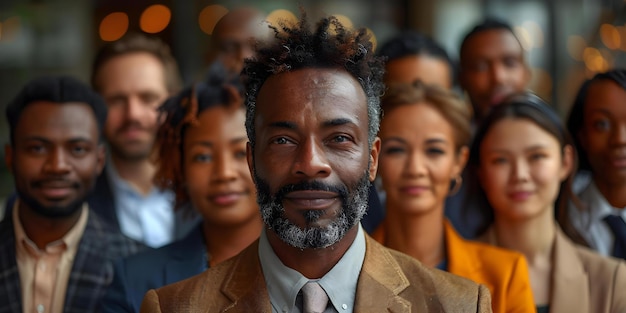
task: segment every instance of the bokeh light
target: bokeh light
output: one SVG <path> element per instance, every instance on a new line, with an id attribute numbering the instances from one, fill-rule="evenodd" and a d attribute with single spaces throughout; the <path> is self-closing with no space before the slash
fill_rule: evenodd
<path id="1" fill-rule="evenodd" d="M 153 34 L 158 33 L 162 31 L 169 25 L 171 18 L 171 12 L 169 8 L 164 5 L 160 4 L 156 4 L 150 6 L 143 11 L 140 18 L 140 27 L 144 32 Z"/>
<path id="2" fill-rule="evenodd" d="M 583 51 L 587 46 L 587 44 L 585 40 L 582 36 L 576 35 L 572 35 L 568 37 L 567 44 L 567 50 L 569 54 L 574 60 L 581 61 L 583 60 Z"/>
<path id="3" fill-rule="evenodd" d="M 222 17 L 228 13 L 228 9 L 221 5 L 207 5 L 200 13 L 198 19 L 199 26 L 202 31 L 207 34 L 211 35 L 217 23 Z"/>
<path id="4" fill-rule="evenodd" d="M 366 28 L 366 33 L 370 35 L 370 42 L 372 42 L 372 51 L 375 52 L 377 47 L 378 41 L 377 43 L 377 38 L 374 33 L 370 28 Z"/>
<path id="5" fill-rule="evenodd" d="M 100 24 L 99 29 L 100 38 L 104 41 L 113 41 L 117 40 L 123 36 L 127 32 L 129 24 L 129 19 L 127 14 L 123 12 L 113 12 L 103 18 Z"/>
<path id="6" fill-rule="evenodd" d="M 530 33 L 526 28 L 519 26 L 514 26 L 514 31 L 519 40 L 521 45 L 524 50 L 528 51 L 532 49 L 533 45 L 533 41 Z"/>
<path id="7" fill-rule="evenodd" d="M 606 47 L 613 50 L 620 48 L 621 44 L 621 37 L 619 32 L 617 28 L 610 24 L 603 24 L 600 28 L 600 36 L 601 40 Z"/>
<path id="8" fill-rule="evenodd" d="M 18 36 L 21 26 L 21 19 L 17 16 L 7 18 L 4 22 L 0 23 L 0 40 L 5 42 L 13 40 Z"/>
<path id="9" fill-rule="evenodd" d="M 288 26 L 293 26 L 297 24 L 298 20 L 294 14 L 288 10 L 282 9 L 277 10 L 273 11 L 266 17 L 266 21 L 271 25 L 277 27 L 282 23 Z"/>

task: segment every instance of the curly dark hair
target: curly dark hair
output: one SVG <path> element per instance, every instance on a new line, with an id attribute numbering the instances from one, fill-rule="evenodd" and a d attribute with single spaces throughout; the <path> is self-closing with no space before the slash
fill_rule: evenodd
<path id="1" fill-rule="evenodd" d="M 598 73 L 592 78 L 586 81 L 581 85 L 571 109 L 567 121 L 567 127 L 574 140 L 578 152 L 579 164 L 579 170 L 584 171 L 592 171 L 591 165 L 579 137 L 583 127 L 585 118 L 584 114 L 585 104 L 587 97 L 588 90 L 591 85 L 601 81 L 611 81 L 615 83 L 624 90 L 626 90 L 626 69 L 620 68 L 601 73 Z"/>
<path id="2" fill-rule="evenodd" d="M 158 166 L 154 180 L 156 185 L 163 189 L 172 189 L 176 195 L 175 209 L 185 207 L 190 201 L 184 185 L 183 169 L 184 151 L 183 146 L 185 133 L 188 128 L 198 123 L 197 117 L 205 110 L 220 105 L 237 109 L 243 108 L 243 86 L 238 74 L 227 70 L 222 63 L 216 62 L 211 65 L 205 81 L 186 88 L 176 95 L 168 99 L 159 109 L 165 117 L 165 122 L 159 127 L 156 146 L 158 150 L 156 158 Z"/>
<path id="3" fill-rule="evenodd" d="M 263 46 L 256 46 L 256 57 L 247 60 L 243 71 L 247 93 L 245 102 L 247 110 L 246 115 L 246 127 L 248 138 L 253 148 L 255 144 L 254 120 L 256 105 L 256 99 L 263 84 L 270 76 L 303 68 L 338 68 L 346 71 L 359 81 L 367 97 L 369 136 L 368 141 L 371 146 L 379 130 L 380 118 L 380 97 L 384 89 L 383 81 L 384 65 L 382 58 L 374 55 L 370 36 L 364 28 L 357 30 L 351 30 L 346 28 L 333 16 L 321 18 L 313 32 L 303 11 L 299 22 L 293 26 L 282 23 L 277 27 L 270 26 L 274 31 L 276 40 L 270 41 Z"/>

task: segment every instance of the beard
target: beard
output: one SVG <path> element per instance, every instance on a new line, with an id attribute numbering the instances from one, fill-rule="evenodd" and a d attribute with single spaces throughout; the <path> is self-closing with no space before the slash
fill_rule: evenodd
<path id="1" fill-rule="evenodd" d="M 314 248 L 326 248 L 338 242 L 344 237 L 348 230 L 355 226 L 367 212 L 370 181 L 367 170 L 354 186 L 338 185 L 331 185 L 318 181 L 304 182 L 282 186 L 274 195 L 271 194 L 269 184 L 254 171 L 255 182 L 257 189 L 257 201 L 259 205 L 264 223 L 277 234 L 282 241 L 293 247 L 301 249 Z M 311 227 L 301 228 L 287 219 L 284 215 L 283 199 L 288 193 L 300 190 L 317 190 L 334 192 L 338 194 L 342 204 L 342 209 L 330 224 L 324 227 Z M 307 224 L 313 223 L 322 217 L 325 212 L 318 210 L 308 210 L 304 216 Z"/>
<path id="2" fill-rule="evenodd" d="M 31 196 L 27 192 L 23 192 L 18 189 L 17 192 L 20 201 L 27 205 L 32 211 L 41 216 L 52 219 L 61 219 L 66 218 L 76 213 L 82 206 L 86 199 L 85 197 L 78 197 L 69 203 L 65 205 L 49 205 L 47 206 L 38 201 L 37 199 Z"/>

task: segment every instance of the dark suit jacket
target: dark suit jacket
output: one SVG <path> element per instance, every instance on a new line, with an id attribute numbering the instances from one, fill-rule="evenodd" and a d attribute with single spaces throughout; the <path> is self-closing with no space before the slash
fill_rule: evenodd
<path id="1" fill-rule="evenodd" d="M 155 250 L 146 251 L 117 261 L 115 265 L 114 279 L 104 298 L 102 311 L 111 313 L 124 312 L 139 312 L 140 307 L 143 297 L 148 290 L 157 288 L 180 281 L 200 273 L 204 271 L 206 263 L 205 256 L 206 249 L 200 224 L 186 237 L 179 241 Z"/>
<path id="2" fill-rule="evenodd" d="M 366 251 L 364 263 L 357 284 L 354 312 L 491 312 L 490 295 L 486 287 L 441 271 L 427 268 L 411 257 L 386 248 L 366 235 Z M 188 279 L 147 293 L 142 304 L 140 312 L 271 312 L 271 306 L 258 255 L 258 240 L 238 255 L 200 274 Z"/>
<path id="3" fill-rule="evenodd" d="M 84 233 L 80 240 L 70 274 L 65 297 L 64 313 L 77 312 L 96 312 L 99 304 L 113 278 L 113 260 L 135 253 L 142 249 L 142 245 L 114 231 L 95 214 L 90 211 Z M 14 230 L 13 219 L 9 216 L 0 223 L 0 312 L 7 312 L 22 313 L 22 304 L 21 287 L 16 258 L 16 242 Z"/>

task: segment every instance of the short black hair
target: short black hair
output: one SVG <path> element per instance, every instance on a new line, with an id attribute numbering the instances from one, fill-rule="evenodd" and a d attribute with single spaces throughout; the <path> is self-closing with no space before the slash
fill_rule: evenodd
<path id="1" fill-rule="evenodd" d="M 469 39 L 479 33 L 490 30 L 505 30 L 510 32 L 516 39 L 521 47 L 521 43 L 519 40 L 510 24 L 500 19 L 493 17 L 487 17 L 481 22 L 474 26 L 464 37 L 460 46 L 460 52 L 459 56 L 462 57 L 463 53 L 462 53 Z"/>
<path id="2" fill-rule="evenodd" d="M 263 84 L 269 77 L 281 73 L 306 68 L 337 68 L 345 70 L 360 83 L 367 98 L 368 126 L 368 143 L 372 144 L 378 132 L 380 123 L 380 100 L 384 87 L 383 81 L 384 67 L 382 58 L 374 55 L 372 42 L 365 28 L 350 30 L 343 26 L 336 17 L 330 16 L 321 19 L 313 31 L 308 22 L 304 11 L 296 25 L 281 24 L 277 27 L 270 27 L 274 30 L 276 40 L 267 42 L 265 46 L 257 47 L 256 52 L 256 57 L 246 60 L 243 70 L 247 94 L 245 103 L 247 108 L 246 119 L 246 129 L 250 143 L 254 148 L 255 140 L 254 119 L 256 107 L 256 99 Z"/>
<path id="3" fill-rule="evenodd" d="M 387 62 L 407 56 L 416 55 L 426 55 L 444 60 L 453 68 L 454 64 L 449 55 L 443 47 L 431 37 L 421 33 L 413 31 L 405 31 L 393 37 L 384 43 L 377 54 L 384 57 Z"/>
<path id="4" fill-rule="evenodd" d="M 8 105 L 5 112 L 10 128 L 10 136 L 11 144 L 14 144 L 14 135 L 15 129 L 23 111 L 26 107 L 34 102 L 41 101 L 47 101 L 62 104 L 79 102 L 87 104 L 92 110 L 98 126 L 99 140 L 103 139 L 103 130 L 107 116 L 107 109 L 103 99 L 86 84 L 70 76 L 43 76 L 32 80 L 26 84 L 16 96 Z"/>
<path id="5" fill-rule="evenodd" d="M 593 84 L 599 81 L 612 81 L 614 82 L 623 89 L 626 90 L 626 69 L 615 69 L 602 73 L 598 73 L 592 78 L 584 82 L 581 86 L 578 92 L 569 114 L 567 122 L 567 127 L 574 140 L 578 153 L 579 165 L 579 169 L 590 171 L 592 170 L 591 165 L 584 150 L 579 138 L 579 134 L 583 127 L 584 119 L 584 109 L 589 87 Z"/>

